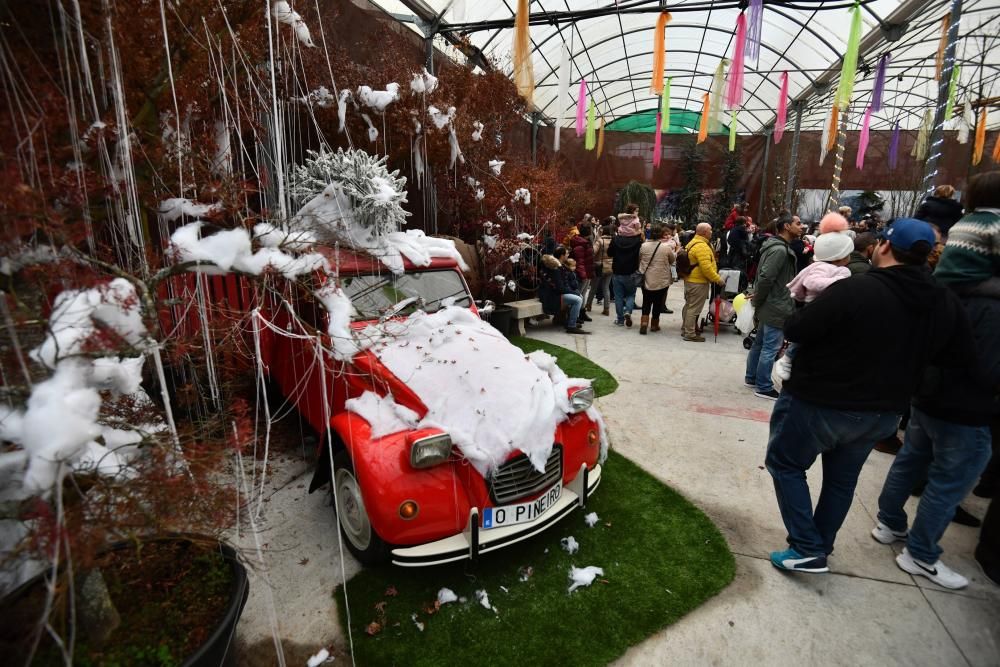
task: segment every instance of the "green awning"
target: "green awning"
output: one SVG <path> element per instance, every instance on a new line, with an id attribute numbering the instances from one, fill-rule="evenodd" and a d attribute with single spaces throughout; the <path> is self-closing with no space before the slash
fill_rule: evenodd
<path id="1" fill-rule="evenodd" d="M 655 131 L 656 116 L 658 112 L 650 110 L 636 113 L 618 118 L 606 125 L 606 130 L 643 133 L 651 133 Z M 670 126 L 667 133 L 674 134 L 686 134 L 697 133 L 700 123 L 701 113 L 680 109 L 671 109 L 670 116 Z M 723 122 L 721 133 L 728 134 L 730 128 Z"/>

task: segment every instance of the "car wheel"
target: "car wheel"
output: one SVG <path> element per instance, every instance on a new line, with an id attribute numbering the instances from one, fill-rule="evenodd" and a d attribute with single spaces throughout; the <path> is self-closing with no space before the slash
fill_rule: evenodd
<path id="1" fill-rule="evenodd" d="M 335 510 L 342 535 L 348 548 L 355 557 L 364 564 L 374 564 L 387 562 L 389 555 L 389 546 L 377 533 L 372 526 L 366 510 L 360 488 L 351 459 L 347 451 L 342 450 L 334 458 L 333 486 L 335 501 Z"/>

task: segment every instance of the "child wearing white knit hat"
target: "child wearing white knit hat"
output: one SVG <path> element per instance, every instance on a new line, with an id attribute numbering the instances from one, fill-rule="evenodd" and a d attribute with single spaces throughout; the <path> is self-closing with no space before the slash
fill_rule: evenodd
<path id="1" fill-rule="evenodd" d="M 850 271 L 846 268 L 851 253 L 854 249 L 854 242 L 845 232 L 829 232 L 819 235 L 814 246 L 814 262 L 801 271 L 788 285 L 792 298 L 807 304 L 813 301 L 832 283 L 851 276 Z M 790 377 L 796 346 L 792 342 L 785 351 L 784 355 L 775 363 L 775 375 L 784 381 Z"/>

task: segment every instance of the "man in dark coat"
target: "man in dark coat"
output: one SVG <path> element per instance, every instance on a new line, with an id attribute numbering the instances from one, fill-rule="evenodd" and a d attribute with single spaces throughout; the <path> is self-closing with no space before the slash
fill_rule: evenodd
<path id="1" fill-rule="evenodd" d="M 862 274 L 868 272 L 872 267 L 871 262 L 871 258 L 876 245 L 876 236 L 870 232 L 857 235 L 854 241 L 854 250 L 849 257 L 849 262 L 847 266 L 852 275 Z"/>
<path id="2" fill-rule="evenodd" d="M 936 226 L 946 239 L 950 229 L 963 215 L 963 209 L 961 204 L 952 198 L 955 192 L 954 186 L 949 185 L 941 185 L 936 187 L 932 195 L 927 197 L 918 208 L 914 217 Z"/>

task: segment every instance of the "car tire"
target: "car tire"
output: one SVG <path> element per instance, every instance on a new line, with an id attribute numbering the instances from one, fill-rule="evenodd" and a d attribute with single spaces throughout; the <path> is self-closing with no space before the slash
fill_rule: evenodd
<path id="1" fill-rule="evenodd" d="M 391 546 L 378 535 L 371 523 L 365 507 L 352 461 L 346 450 L 341 450 L 334 458 L 334 468 L 331 485 L 334 497 L 334 508 L 344 543 L 355 557 L 366 566 L 388 562 Z"/>

